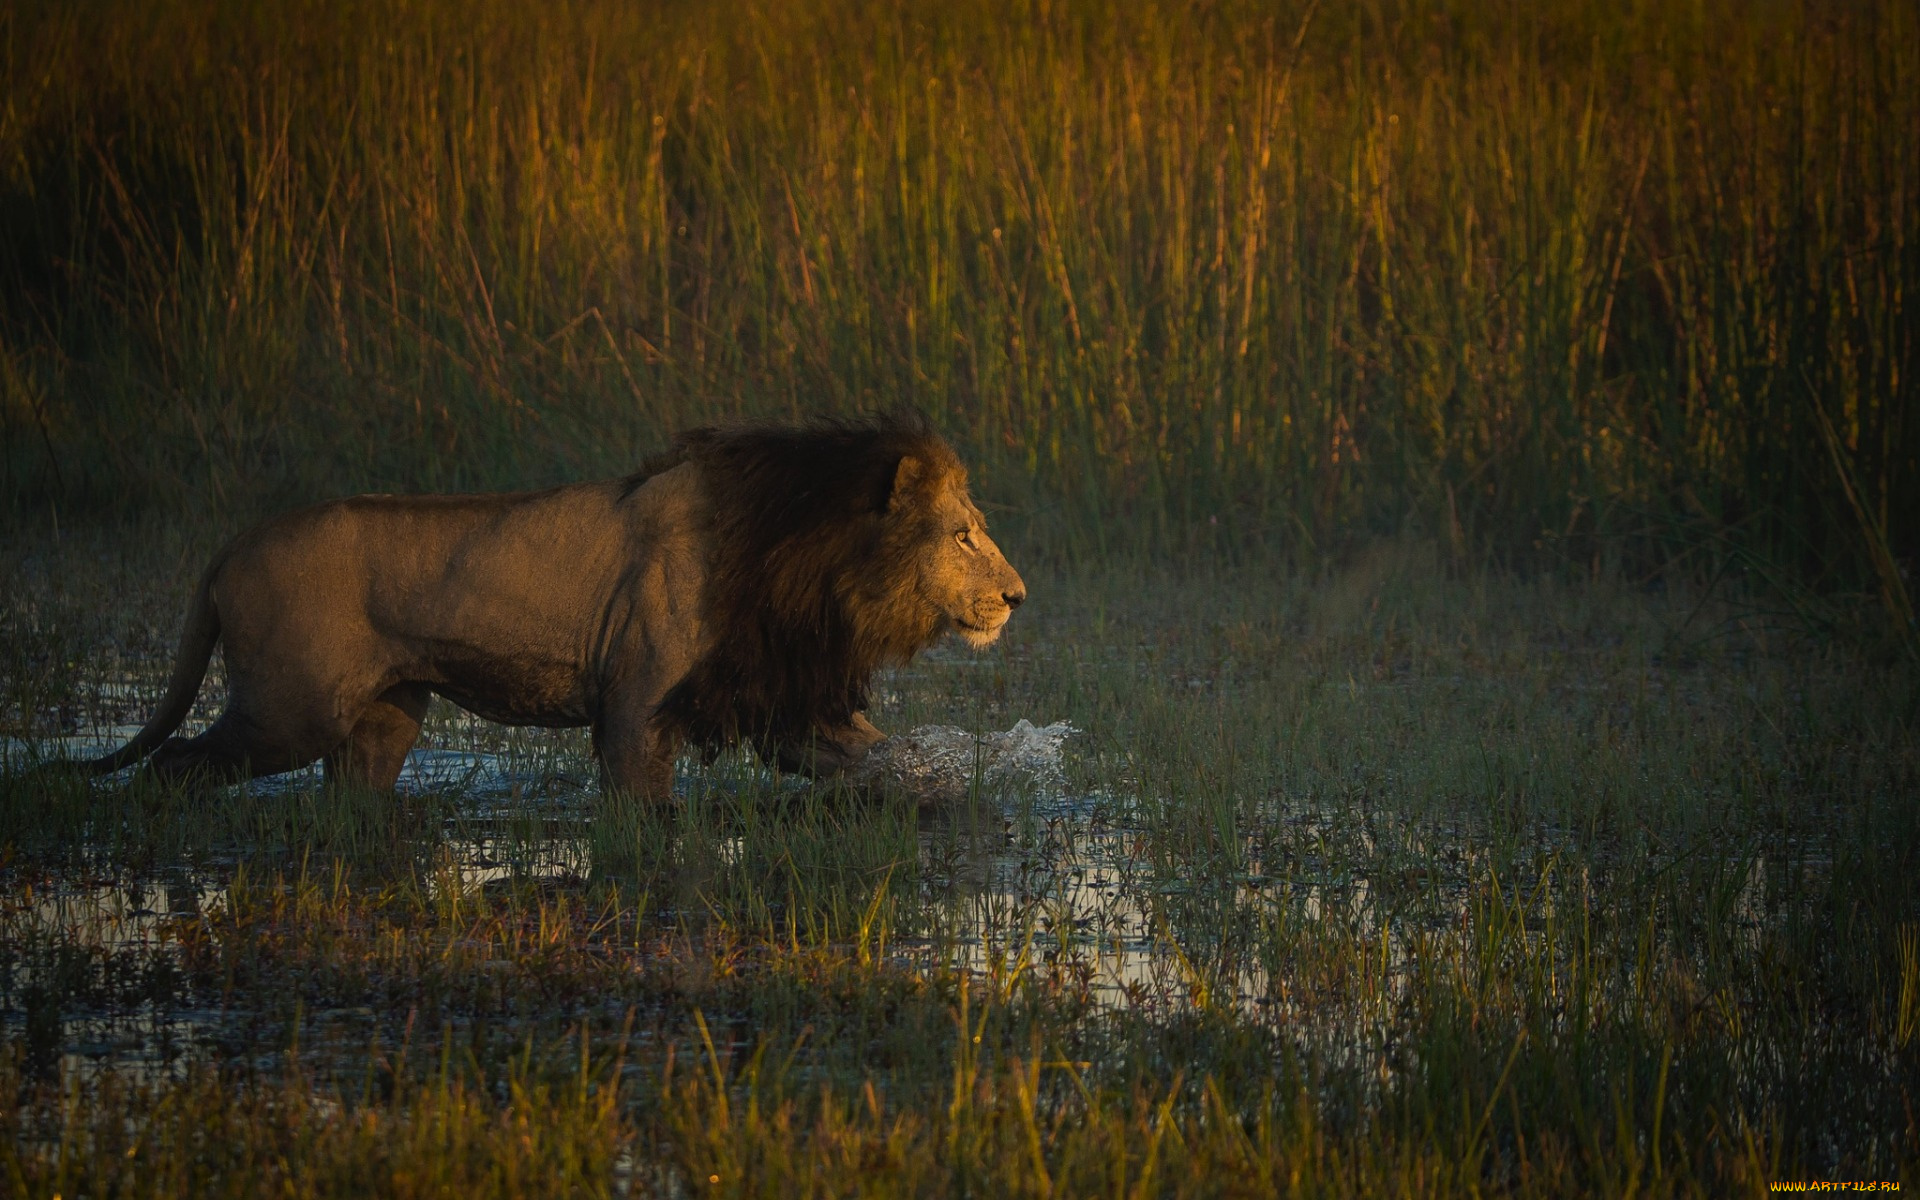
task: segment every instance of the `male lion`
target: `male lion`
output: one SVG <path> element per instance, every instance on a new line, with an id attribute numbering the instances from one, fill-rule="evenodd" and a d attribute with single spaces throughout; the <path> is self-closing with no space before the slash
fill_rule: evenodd
<path id="1" fill-rule="evenodd" d="M 191 601 L 170 685 L 158 713 L 124 748 L 87 765 L 102 774 L 150 756 L 148 770 L 164 780 L 202 773 L 229 779 L 284 772 L 324 758 L 329 778 L 391 789 L 435 693 L 491 721 L 550 727 L 590 726 L 604 784 L 662 803 L 671 797 L 672 764 L 683 741 L 711 750 L 743 739 L 788 769 L 831 774 L 858 760 L 884 736 L 864 716 L 871 673 L 883 663 L 904 662 L 951 628 L 977 647 L 992 643 L 1025 593 L 1023 582 L 986 533 L 957 456 L 917 413 L 862 420 L 688 432 L 634 476 L 527 493 L 461 496 L 357 496 L 291 512 L 245 532 L 215 556 Z M 169 737 L 188 713 L 216 643 L 223 643 L 229 690 L 225 711 L 195 738 Z"/>

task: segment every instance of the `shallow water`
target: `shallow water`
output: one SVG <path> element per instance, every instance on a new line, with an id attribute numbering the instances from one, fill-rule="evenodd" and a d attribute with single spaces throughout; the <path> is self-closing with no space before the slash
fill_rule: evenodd
<path id="1" fill-rule="evenodd" d="M 75 956 L 131 961 L 176 953 L 175 927 L 224 905 L 233 865 L 166 866 L 129 874 L 122 868 L 90 867 L 82 866 L 17 886 L 3 923 L 9 944 L 42 948 L 6 968 L 1 1020 L 41 1054 L 57 1054 L 68 1067 L 87 1070 L 109 1062 L 142 1073 L 177 1070 L 190 1056 L 223 1043 L 247 1014 L 145 1002 L 121 1010 L 110 1004 L 66 1006 L 54 1017 L 33 1011 L 38 969 L 28 960 L 54 962 Z M 400 794 L 450 797 L 456 809 L 434 851 L 467 890 L 507 880 L 583 880 L 594 872 L 589 830 L 597 792 L 581 780 L 583 763 L 556 771 L 554 762 L 508 753 L 423 746 L 410 754 L 397 787 Z M 929 812 L 965 805 L 997 830 L 1011 829 L 1017 819 L 1087 824 L 1098 806 L 1064 793 L 1062 751 L 1073 729 L 1064 723 L 1037 727 L 1023 719 L 1008 731 L 977 736 L 954 727 L 925 726 L 887 744 L 861 781 L 909 789 Z M 989 972 L 1003 947 L 1002 929 L 1026 923 L 1028 953 L 1048 962 L 1083 945 L 1011 911 L 1031 909 L 1015 840 L 1001 836 L 970 871 L 961 905 L 938 901 L 959 919 L 944 921 L 941 937 L 897 940 L 893 956 Z M 1142 917 L 1134 913 L 1102 917 L 1103 996 L 1121 997 L 1129 984 L 1156 976 L 1158 951 Z M 97 756 L 119 746 L 139 728 L 115 726 L 83 736 L 6 743 L 0 751 L 12 763 Z M 1070 868 L 1083 880 L 1057 900 L 1072 910 L 1062 927 L 1086 926 L 1096 912 L 1112 912 L 1118 876 L 1091 860 Z M 932 864 L 950 859 L 951 830 L 930 818 L 917 839 L 931 890 L 950 891 L 953 880 Z M 298 794 L 325 786 L 319 765 L 236 786 L 255 796 Z M 803 785 L 755 772 L 745 781 L 720 778 L 683 761 L 681 789 Z M 538 833 L 505 829 L 506 824 L 537 817 Z M 1100 839 L 1080 840 L 1088 855 L 1102 854 Z"/>
<path id="2" fill-rule="evenodd" d="M 917 848 L 919 934 L 894 938 L 885 953 L 905 966 L 956 968 L 1003 979 L 1029 971 L 1081 989 L 1095 1006 L 1171 1008 L 1201 1002 L 1252 1011 L 1271 1002 L 1266 969 L 1249 955 L 1225 971 L 1219 944 L 1201 945 L 1162 913 L 1168 902 L 1191 898 L 1191 883 L 1163 877 L 1141 854 L 1142 835 L 1122 798 L 1070 793 L 1062 758 L 1073 730 L 1063 722 L 1040 727 L 1023 720 L 1009 730 L 978 737 L 956 727 L 924 727 L 892 741 L 878 758 L 889 780 L 924 801 Z M 506 880 L 583 880 L 594 872 L 589 829 L 595 793 L 568 773 L 518 755 L 429 747 L 410 754 L 398 790 L 451 797 L 457 809 L 435 853 L 467 890 Z M 176 953 L 175 926 L 223 905 L 232 868 L 218 865 L 90 876 L 84 871 L 43 879 L 5 919 L 10 943 L 65 948 L 38 959 L 57 962 L 62 954 L 143 960 Z M 41 1055 L 56 1054 L 71 1069 L 90 1070 L 109 1063 L 141 1073 L 178 1070 L 187 1059 L 215 1048 L 231 1053 L 249 1014 L 160 1003 L 67 1005 L 56 1017 L 57 1031 L 20 1000 L 40 983 L 25 963 L 7 979 L 8 1021 Z M 315 767 L 242 785 L 254 794 L 295 793 L 323 786 Z M 52 751 L 75 757 L 105 752 L 133 730 L 109 729 L 91 738 L 63 738 Z M 1273 883 L 1255 867 L 1233 882 L 1228 909 L 1244 909 Z M 362 1014 L 318 1014 L 313 1018 L 327 1028 L 360 1029 Z M 505 832 L 505 822 L 538 817 L 539 833 Z M 709 777 L 696 786 L 728 786 Z M 1211 963 L 1204 979 L 1193 964 Z"/>
<path id="3" fill-rule="evenodd" d="M 1089 786 L 1075 763 L 1075 728 L 1024 721 L 982 736 L 953 726 L 924 726 L 884 742 L 856 783 L 886 785 L 920 800 L 910 867 L 889 872 L 896 921 L 879 953 L 908 970 L 958 969 L 1005 986 L 1019 979 L 1080 997 L 1089 1010 L 1161 1016 L 1218 1011 L 1314 1042 L 1325 1058 L 1384 1083 L 1399 1069 L 1389 1062 L 1395 1009 L 1412 991 L 1421 938 L 1475 921 L 1491 865 L 1485 832 L 1408 824 L 1404 819 L 1277 797 L 1255 817 L 1229 811 L 1215 828 L 1194 826 L 1204 809 L 1182 808 L 1177 820 L 1129 781 Z M 436 799 L 446 823 L 420 845 L 436 865 L 428 888 L 476 890 L 514 880 L 581 886 L 594 876 L 596 789 L 584 748 L 443 714 L 408 760 L 397 791 Z M 174 1003 L 68 1004 L 51 1021 L 22 1002 L 40 966 L 11 970 L 2 1020 L 33 1052 L 79 1070 L 176 1071 L 197 1056 L 247 1059 L 261 1015 L 183 994 Z M 84 870 L 44 879 L 29 911 L 9 915 L 6 942 L 66 946 L 65 954 L 173 955 L 174 924 L 220 907 L 243 847 L 229 860 L 87 874 Z M 742 757 L 710 768 L 683 759 L 677 788 L 686 796 L 738 794 L 749 805 L 806 791 L 804 780 L 776 778 Z M 364 1008 L 308 1013 L 302 1045 L 359 1055 L 384 1019 Z M 648 918 L 670 933 L 718 914 L 698 890 L 724 880 L 694 875 L 693 894 L 654 898 Z M 717 828 L 712 853 L 719 870 L 762 886 L 741 835 Z M 37 745 L 34 751 L 78 757 L 108 751 L 134 732 L 129 726 Z M 1533 886 L 1554 872 L 1555 845 L 1547 836 L 1500 866 Z M 260 797 L 316 793 L 325 782 L 318 766 L 242 785 Z M 1758 931 L 1766 867 L 1754 863 L 1735 910 L 1735 938 Z M 1583 881 L 1559 881 L 1538 898 L 1539 917 L 1577 900 Z M 1346 949 L 1341 961 L 1315 973 L 1328 945 Z"/>
<path id="4" fill-rule="evenodd" d="M 1234 869 L 1185 870 L 1153 847 L 1150 824 L 1135 798 L 1070 790 L 1064 760 L 1073 728 L 1021 721 L 1007 731 L 978 736 L 951 726 L 922 727 L 887 743 L 867 781 L 881 777 L 923 800 L 909 908 L 916 917 L 883 951 L 904 967 L 961 969 L 1005 983 L 1023 975 L 1076 992 L 1094 1007 L 1152 1013 L 1220 1007 L 1257 1019 L 1335 1027 L 1349 1045 L 1370 1019 L 1347 1005 L 1295 997 L 1260 950 L 1275 921 L 1342 922 L 1358 932 L 1381 927 L 1367 879 L 1312 851 L 1330 832 L 1302 816 L 1292 850 L 1244 843 L 1230 848 Z M 593 790 L 576 778 L 586 771 L 516 754 L 428 746 L 411 753 L 398 788 L 403 794 L 447 796 L 456 808 L 435 848 L 436 858 L 469 890 L 510 879 L 578 881 L 591 877 Z M 44 880 L 28 904 L 7 914 L 8 942 L 64 947 L 59 953 L 147 958 L 174 954 L 176 925 L 222 906 L 232 868 L 217 865 L 91 878 L 84 872 Z M 196 1054 L 245 1052 L 249 1013 L 157 1003 L 69 1005 L 52 1018 L 32 1013 L 33 967 L 9 974 L 7 1020 L 36 1052 L 83 1071 L 110 1064 L 143 1073 L 177 1070 Z M 355 1048 L 373 1020 L 370 1012 L 312 1013 L 317 1034 Z M 1386 935 L 1378 958 L 1389 996 L 1405 986 L 1408 942 Z M 316 767 L 242 785 L 254 794 L 297 793 L 323 786 Z M 100 754 L 131 730 L 60 741 L 59 754 Z M 684 764 L 683 788 L 740 786 L 688 764 Z M 1459 887 L 1443 897 L 1441 919 L 1459 919 L 1466 893 Z M 535 817 L 534 831 L 506 826 Z"/>

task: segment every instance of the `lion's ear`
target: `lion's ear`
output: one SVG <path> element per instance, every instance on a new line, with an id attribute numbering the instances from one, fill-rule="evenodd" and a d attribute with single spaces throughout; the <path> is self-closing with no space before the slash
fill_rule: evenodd
<path id="1" fill-rule="evenodd" d="M 927 473 L 926 463 L 911 454 L 902 457 L 897 465 L 887 506 L 889 512 L 895 511 L 905 503 Z"/>

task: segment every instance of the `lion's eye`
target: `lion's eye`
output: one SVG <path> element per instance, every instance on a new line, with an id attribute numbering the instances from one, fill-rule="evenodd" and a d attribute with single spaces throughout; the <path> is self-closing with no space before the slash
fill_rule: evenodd
<path id="1" fill-rule="evenodd" d="M 971 535 L 971 530 L 959 530 L 955 535 L 956 542 L 970 550 L 976 548 Z"/>

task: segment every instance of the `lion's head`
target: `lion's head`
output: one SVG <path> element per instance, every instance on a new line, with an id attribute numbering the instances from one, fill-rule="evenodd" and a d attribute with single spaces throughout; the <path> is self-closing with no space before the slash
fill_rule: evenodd
<path id="1" fill-rule="evenodd" d="M 928 639 L 950 628 L 977 649 L 994 643 L 1013 611 L 1025 598 L 1024 583 L 986 532 L 984 518 L 967 493 L 965 470 L 955 461 L 906 455 L 897 464 L 886 517 L 893 546 L 883 558 L 911 568 L 886 581 L 888 604 L 919 607 L 926 616 L 911 620 L 914 628 L 924 628 L 930 616 L 933 627 Z M 855 607 L 855 619 L 869 615 Z M 904 629 L 908 620 L 894 622 Z"/>
<path id="2" fill-rule="evenodd" d="M 857 421 L 824 420 L 801 426 L 695 430 L 680 436 L 653 470 L 684 461 L 699 465 L 712 512 L 705 614 L 712 647 L 659 709 L 690 740 L 713 748 L 743 737 L 763 747 L 843 724 L 867 706 L 870 675 L 882 664 L 904 662 L 950 630 L 978 648 L 994 641 L 1025 594 L 1024 584 L 985 531 L 983 517 L 968 495 L 965 469 L 949 445 L 915 412 Z"/>

